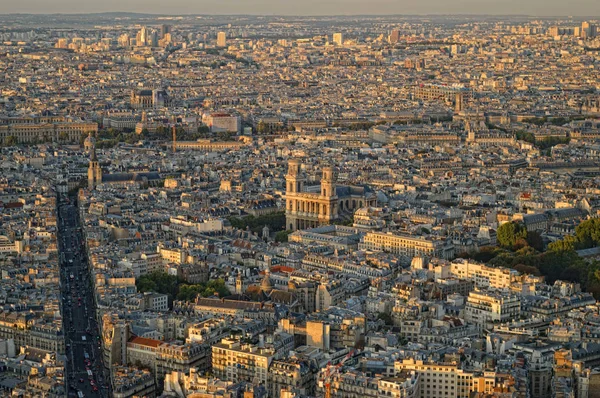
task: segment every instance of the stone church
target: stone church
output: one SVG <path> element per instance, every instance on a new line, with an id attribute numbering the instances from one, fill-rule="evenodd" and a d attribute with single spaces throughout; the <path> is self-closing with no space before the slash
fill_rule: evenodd
<path id="1" fill-rule="evenodd" d="M 325 225 L 351 218 L 354 211 L 362 207 L 375 207 L 377 203 L 376 195 L 369 187 L 341 185 L 337 184 L 337 177 L 333 167 L 323 167 L 322 172 L 321 186 L 305 186 L 306 178 L 301 169 L 301 164 L 299 160 L 293 159 L 288 162 L 288 172 L 286 176 L 286 228 L 293 231 Z"/>

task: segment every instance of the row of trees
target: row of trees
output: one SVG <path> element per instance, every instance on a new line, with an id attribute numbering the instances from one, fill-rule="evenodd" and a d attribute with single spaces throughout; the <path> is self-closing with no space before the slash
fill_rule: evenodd
<path id="1" fill-rule="evenodd" d="M 192 301 L 198 296 L 203 297 L 210 297 L 216 294 L 220 297 L 225 297 L 231 294 L 225 285 L 224 280 L 220 279 L 215 280 L 211 280 L 206 283 L 196 284 L 182 284 L 179 286 L 179 290 L 177 294 L 177 300 Z"/>
<path id="2" fill-rule="evenodd" d="M 516 138 L 533 144 L 538 148 L 542 150 L 548 149 L 554 146 L 561 144 L 567 144 L 571 141 L 569 137 L 547 137 L 537 141 L 533 133 L 520 131 L 516 133 Z"/>
<path id="3" fill-rule="evenodd" d="M 23 142 L 19 143 L 18 139 L 15 135 L 11 135 L 6 137 L 2 140 L 0 138 L 0 147 L 6 147 L 15 146 L 19 144 L 24 146 L 35 145 L 52 141 L 52 137 L 47 135 L 40 138 L 33 138 L 33 140 L 27 142 Z M 69 142 L 69 135 L 65 132 L 61 132 L 58 136 L 58 142 L 65 143 Z M 86 138 L 82 135 L 82 140 Z"/>
<path id="4" fill-rule="evenodd" d="M 567 236 L 563 239 L 549 244 L 548 249 L 553 252 L 567 252 L 600 246 L 600 219 L 593 218 L 595 219 L 590 219 L 583 222 L 578 225 L 575 230 L 575 234 Z"/>
<path id="5" fill-rule="evenodd" d="M 513 250 L 517 250 L 526 246 L 530 246 L 538 251 L 543 251 L 543 241 L 540 234 L 534 231 L 528 231 L 524 225 L 516 222 L 509 222 L 500 226 L 497 231 L 497 241 L 500 246 L 506 249 Z"/>
<path id="6" fill-rule="evenodd" d="M 269 227 L 270 231 L 282 231 L 285 227 L 285 212 L 277 212 L 256 217 L 252 215 L 249 215 L 245 217 L 229 217 L 228 219 L 232 226 L 232 227 L 243 230 L 247 229 L 249 227 L 252 232 L 260 233 L 265 225 Z"/>
<path id="7" fill-rule="evenodd" d="M 176 276 L 160 271 L 141 276 L 136 280 L 136 285 L 139 292 L 153 292 L 169 295 L 169 305 L 172 305 L 173 299 L 189 301 L 193 300 L 199 295 L 202 297 L 209 297 L 217 293 L 220 297 L 224 297 L 230 295 L 230 291 L 226 288 L 225 283 L 222 279 L 211 280 L 205 283 L 197 284 L 188 284 Z"/>

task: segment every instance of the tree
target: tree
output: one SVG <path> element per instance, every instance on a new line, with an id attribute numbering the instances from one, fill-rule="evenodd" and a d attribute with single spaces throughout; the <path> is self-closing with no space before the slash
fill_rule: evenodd
<path id="1" fill-rule="evenodd" d="M 288 242 L 289 236 L 292 232 L 293 231 L 288 230 L 286 231 L 280 231 L 275 234 L 275 241 L 278 242 Z"/>
<path id="2" fill-rule="evenodd" d="M 61 132 L 59 135 L 59 140 L 65 142 L 63 141 L 67 141 L 69 139 L 69 135 L 65 132 Z"/>
<path id="3" fill-rule="evenodd" d="M 271 133 L 271 129 L 269 125 L 268 125 L 262 121 L 260 121 L 257 126 L 257 130 L 258 134 L 267 134 Z"/>
<path id="4" fill-rule="evenodd" d="M 563 239 L 549 244 L 548 249 L 553 252 L 567 252 L 600 246 L 600 219 L 593 218 L 582 222 L 576 228 L 574 236 L 567 236 Z"/>
<path id="5" fill-rule="evenodd" d="M 7 146 L 12 146 L 17 145 L 18 142 L 16 137 L 11 135 L 11 136 L 6 137 L 4 140 L 4 145 Z"/>
<path id="6" fill-rule="evenodd" d="M 163 294 L 167 294 L 171 297 L 175 297 L 177 295 L 178 287 L 178 278 L 161 271 L 156 271 L 150 274 L 141 276 L 136 282 L 138 290 L 142 292 L 151 291 Z"/>
<path id="7" fill-rule="evenodd" d="M 526 240 L 528 245 L 538 251 L 543 251 L 544 246 L 542 237 L 541 236 L 537 231 L 528 231 L 527 234 Z"/>
<path id="8" fill-rule="evenodd" d="M 571 252 L 575 250 L 576 239 L 572 236 L 566 236 L 564 239 L 552 242 L 548 245 L 548 250 L 551 252 Z"/>
<path id="9" fill-rule="evenodd" d="M 180 284 L 177 296 L 177 300 L 192 301 L 199 295 L 202 297 L 209 297 L 217 294 L 221 297 L 225 297 L 231 294 L 226 287 L 223 279 L 214 279 L 216 280 L 211 280 L 205 283 L 197 284 Z"/>
<path id="10" fill-rule="evenodd" d="M 281 231 L 285 226 L 285 212 L 276 212 L 255 217 L 251 215 L 242 218 L 234 217 L 229 217 L 228 220 L 234 228 L 245 230 L 248 226 L 253 232 L 260 232 L 265 225 L 269 227 L 270 231 Z"/>
<path id="11" fill-rule="evenodd" d="M 600 245 L 600 219 L 593 218 L 585 221 L 581 223 L 576 227 L 575 236 L 577 241 L 577 245 L 581 248 L 586 248 L 595 247 Z"/>
<path id="12" fill-rule="evenodd" d="M 384 321 L 386 325 L 391 326 L 393 326 L 393 322 L 392 318 L 389 314 L 381 312 L 379 314 L 378 312 L 377 318 Z"/>
<path id="13" fill-rule="evenodd" d="M 516 244 L 518 239 L 527 239 L 527 232 L 526 228 L 522 225 L 518 223 L 514 222 L 507 222 L 499 227 L 497 231 L 497 240 L 500 245 L 505 248 L 512 249 Z"/>

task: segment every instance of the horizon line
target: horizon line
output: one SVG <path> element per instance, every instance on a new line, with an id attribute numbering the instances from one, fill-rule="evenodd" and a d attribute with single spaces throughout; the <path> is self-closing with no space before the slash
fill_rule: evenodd
<path id="1" fill-rule="evenodd" d="M 126 11 L 100 11 L 96 12 L 64 12 L 46 13 L 22 12 L 0 13 L 0 16 L 25 15 L 40 16 L 48 15 L 49 16 L 63 15 L 72 16 L 97 15 L 102 14 L 124 14 L 171 17 L 200 16 L 222 17 L 233 16 L 273 17 L 357 17 L 361 16 L 370 17 L 384 17 L 415 16 L 419 17 L 442 16 L 470 16 L 511 17 L 552 18 L 576 18 L 599 19 L 600 15 L 596 16 L 584 15 L 546 15 L 524 14 L 481 13 L 410 13 L 402 14 L 398 13 L 376 14 L 367 14 L 363 13 L 351 14 L 267 14 L 240 13 L 238 14 L 204 13 L 180 13 L 176 14 Z"/>

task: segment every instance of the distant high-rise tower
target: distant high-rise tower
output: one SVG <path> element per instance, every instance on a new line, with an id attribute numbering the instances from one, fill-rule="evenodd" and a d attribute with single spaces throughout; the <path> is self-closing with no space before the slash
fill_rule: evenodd
<path id="1" fill-rule="evenodd" d="M 226 32 L 218 32 L 217 37 L 217 46 L 220 47 L 226 47 L 227 43 L 227 37 Z"/>
<path id="2" fill-rule="evenodd" d="M 136 45 L 139 46 L 146 46 L 148 41 L 148 34 L 149 34 L 148 30 L 145 26 L 141 28 L 136 37 Z"/>
<path id="3" fill-rule="evenodd" d="M 594 38 L 595 37 L 597 33 L 596 31 L 597 29 L 595 25 L 593 25 L 586 21 L 583 21 L 580 30 L 580 37 L 586 39 Z"/>
<path id="4" fill-rule="evenodd" d="M 342 46 L 344 41 L 344 38 L 343 33 L 334 33 L 333 36 L 333 42 L 337 45 Z"/>
<path id="5" fill-rule="evenodd" d="M 163 37 L 164 39 L 166 34 L 170 34 L 172 29 L 171 25 L 163 24 L 161 27 L 161 36 L 160 34 L 161 40 Z"/>
<path id="6" fill-rule="evenodd" d="M 394 44 L 398 42 L 400 37 L 400 31 L 396 29 L 397 30 L 392 30 L 389 36 L 389 42 L 390 44 Z"/>

